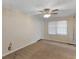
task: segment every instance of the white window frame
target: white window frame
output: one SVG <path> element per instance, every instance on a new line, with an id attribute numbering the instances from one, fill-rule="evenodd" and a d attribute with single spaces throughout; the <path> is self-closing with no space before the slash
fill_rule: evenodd
<path id="1" fill-rule="evenodd" d="M 67 24 L 68 24 L 67 20 L 60 20 L 60 21 L 56 21 L 48 22 L 48 34 L 51 35 L 67 35 L 69 33 L 67 32 L 68 30 Z M 58 24 L 57 26 L 58 22 L 62 23 L 60 22 L 62 22 L 67 23 L 63 25 L 66 27 L 66 30 L 63 32 L 58 33 L 58 28 L 57 30 L 58 26 Z M 52 33 L 52 31 L 50 31 L 51 26 L 50 28 L 51 25 L 52 27 L 51 23 L 54 22 L 55 23 L 54 26 L 56 26 L 54 30 L 56 31 Z M 59 25 L 62 27 L 64 26 Z M 64 22 L 64 21 L 65 21 L 66 22 Z M 51 28 L 51 30 L 52 30 L 52 29 Z M 61 30 L 62 30 L 62 29 L 61 28 Z M 66 31 L 66 32 L 65 33 L 65 31 Z"/>

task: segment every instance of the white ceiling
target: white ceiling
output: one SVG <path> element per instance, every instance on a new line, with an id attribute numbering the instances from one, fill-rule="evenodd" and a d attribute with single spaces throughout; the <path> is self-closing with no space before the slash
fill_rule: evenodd
<path id="1" fill-rule="evenodd" d="M 76 11 L 76 0 L 3 0 L 3 7 L 6 7 L 4 6 L 13 8 L 18 9 L 28 14 L 33 15 L 37 15 L 40 13 L 38 11 L 43 9 L 46 8 L 55 9 L 59 9 L 59 13 L 58 11 L 59 14 L 56 16 L 73 16 L 74 15 L 75 17 Z"/>

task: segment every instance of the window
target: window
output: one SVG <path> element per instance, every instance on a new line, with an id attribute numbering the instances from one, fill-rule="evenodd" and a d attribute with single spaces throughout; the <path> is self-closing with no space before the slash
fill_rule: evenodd
<path id="1" fill-rule="evenodd" d="M 49 22 L 48 25 L 48 34 L 50 34 L 57 35 L 55 34 L 62 35 L 67 35 L 67 21 L 51 21 L 53 22 Z"/>
<path id="2" fill-rule="evenodd" d="M 48 30 L 49 34 L 56 34 L 56 22 L 50 22 L 48 25 Z"/>

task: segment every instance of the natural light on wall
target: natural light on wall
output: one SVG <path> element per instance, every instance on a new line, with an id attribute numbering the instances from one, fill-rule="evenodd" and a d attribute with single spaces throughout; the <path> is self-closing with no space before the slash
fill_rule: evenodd
<path id="1" fill-rule="evenodd" d="M 63 20 L 64 21 L 56 21 L 48 22 L 48 34 L 59 35 L 67 35 L 67 21 Z"/>

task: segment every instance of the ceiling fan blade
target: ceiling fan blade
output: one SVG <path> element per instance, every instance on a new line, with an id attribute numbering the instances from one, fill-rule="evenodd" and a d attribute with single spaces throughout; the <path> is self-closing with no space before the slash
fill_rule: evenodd
<path id="1" fill-rule="evenodd" d="M 49 12 L 50 10 L 51 9 L 47 8 L 43 10 L 46 12 Z"/>
<path id="2" fill-rule="evenodd" d="M 59 9 L 55 9 L 53 10 L 52 11 L 52 12 L 59 11 Z"/>
<path id="3" fill-rule="evenodd" d="M 38 11 L 41 12 L 45 12 L 43 11 Z"/>
<path id="4" fill-rule="evenodd" d="M 53 14 L 59 14 L 57 13 L 50 13 Z"/>

